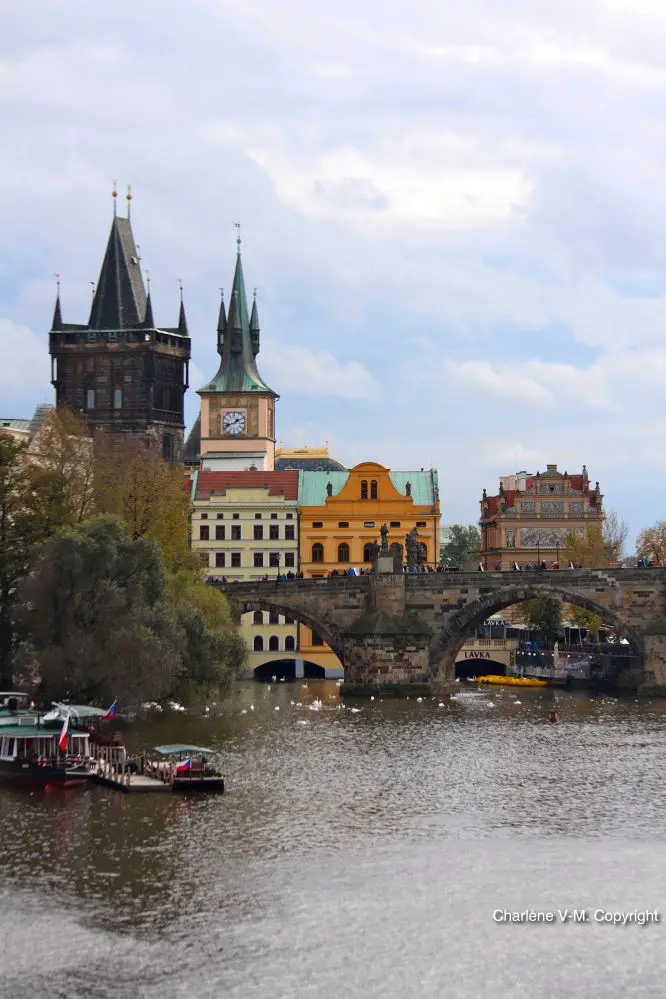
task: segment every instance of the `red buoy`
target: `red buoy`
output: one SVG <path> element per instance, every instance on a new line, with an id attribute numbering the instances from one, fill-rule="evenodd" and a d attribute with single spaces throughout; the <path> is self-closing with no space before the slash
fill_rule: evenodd
<path id="1" fill-rule="evenodd" d="M 554 710 L 550 710 L 548 714 L 548 719 L 549 723 L 556 723 L 558 720 L 557 714 Z"/>

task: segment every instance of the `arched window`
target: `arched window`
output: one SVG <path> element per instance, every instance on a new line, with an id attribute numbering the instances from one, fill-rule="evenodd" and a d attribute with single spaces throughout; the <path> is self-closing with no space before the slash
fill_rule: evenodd
<path id="1" fill-rule="evenodd" d="M 318 542 L 312 545 L 312 562 L 324 562 L 324 552 L 323 545 Z"/>
<path id="2" fill-rule="evenodd" d="M 258 625 L 263 624 L 263 611 L 255 611 L 253 615 L 253 624 Z"/>
<path id="3" fill-rule="evenodd" d="M 295 640 L 294 636 L 288 635 L 285 639 L 285 651 L 295 651 Z"/>
<path id="4" fill-rule="evenodd" d="M 269 641 L 269 651 L 279 651 L 279 636 L 270 636 Z"/>
<path id="5" fill-rule="evenodd" d="M 364 545 L 363 554 L 363 562 L 371 562 L 373 559 L 373 552 L 374 546 L 373 542 L 369 542 Z"/>
<path id="6" fill-rule="evenodd" d="M 368 499 L 368 485 L 366 480 L 361 480 L 361 499 Z"/>
<path id="7" fill-rule="evenodd" d="M 256 652 L 261 652 L 264 650 L 264 646 L 263 637 L 259 635 L 254 637 L 253 644 L 253 650 Z"/>
<path id="8" fill-rule="evenodd" d="M 370 498 L 376 501 L 377 497 L 377 480 L 372 480 L 370 490 Z"/>
<path id="9" fill-rule="evenodd" d="M 350 551 L 348 543 L 341 543 L 338 547 L 338 562 L 345 563 L 349 563 L 350 557 Z"/>

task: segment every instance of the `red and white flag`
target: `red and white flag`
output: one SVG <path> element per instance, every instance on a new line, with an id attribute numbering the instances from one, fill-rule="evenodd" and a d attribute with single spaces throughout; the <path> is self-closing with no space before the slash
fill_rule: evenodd
<path id="1" fill-rule="evenodd" d="M 66 753 L 67 743 L 67 737 L 69 722 L 69 712 L 65 718 L 59 741 L 59 748 L 62 753 Z"/>

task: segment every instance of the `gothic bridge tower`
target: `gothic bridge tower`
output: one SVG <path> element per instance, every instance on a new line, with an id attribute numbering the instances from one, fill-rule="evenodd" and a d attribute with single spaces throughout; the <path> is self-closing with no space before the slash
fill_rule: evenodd
<path id="1" fill-rule="evenodd" d="M 182 460 L 184 425 L 184 397 L 188 384 L 191 343 L 181 294 L 179 322 L 176 328 L 157 327 L 154 320 L 149 287 L 146 291 L 130 220 L 131 194 L 129 190 L 127 219 L 116 215 L 114 190 L 114 218 L 87 325 L 63 323 L 59 289 L 50 333 L 51 379 L 56 392 L 56 407 L 69 407 L 84 418 L 91 433 L 102 431 L 114 438 L 133 438 L 143 440 L 155 453 L 174 464 Z"/>

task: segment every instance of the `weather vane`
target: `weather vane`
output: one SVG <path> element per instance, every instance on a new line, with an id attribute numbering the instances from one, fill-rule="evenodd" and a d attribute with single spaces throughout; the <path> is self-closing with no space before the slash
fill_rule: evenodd
<path id="1" fill-rule="evenodd" d="M 238 252 L 240 253 L 241 240 L 240 233 L 240 229 L 241 223 L 237 222 L 233 224 L 236 227 L 237 231 L 237 238 L 236 243 L 237 241 Z"/>

